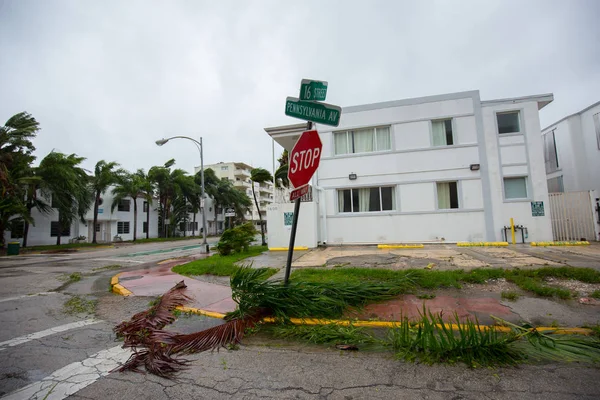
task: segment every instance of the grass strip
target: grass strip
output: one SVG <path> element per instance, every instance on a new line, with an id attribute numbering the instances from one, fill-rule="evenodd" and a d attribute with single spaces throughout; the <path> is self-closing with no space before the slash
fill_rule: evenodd
<path id="1" fill-rule="evenodd" d="M 548 278 L 571 279 L 587 283 L 600 283 L 600 272 L 590 268 L 568 267 L 545 267 L 537 269 L 524 269 L 480 268 L 467 271 L 462 270 L 442 271 L 415 269 L 396 271 L 355 267 L 343 268 L 331 269 L 302 269 L 292 272 L 291 281 L 318 283 L 340 283 L 345 282 L 358 284 L 363 282 L 376 283 L 385 283 L 402 282 L 409 278 L 416 288 L 427 289 L 452 288 L 461 288 L 461 284 L 468 283 L 483 284 L 492 279 L 504 278 L 508 281 L 512 282 L 522 289 L 543 297 L 557 297 L 563 299 L 571 298 L 572 293 L 568 290 L 548 285 L 544 280 Z"/>
<path id="2" fill-rule="evenodd" d="M 208 274 L 218 276 L 230 276 L 236 272 L 240 267 L 234 264 L 240 261 L 250 257 L 256 256 L 268 250 L 267 246 L 250 246 L 248 252 L 238 253 L 223 256 L 216 254 L 207 258 L 197 260 L 174 267 L 173 272 L 186 276 L 203 275 Z M 279 270 L 275 268 L 267 268 L 262 279 L 266 279 L 276 273 Z"/>

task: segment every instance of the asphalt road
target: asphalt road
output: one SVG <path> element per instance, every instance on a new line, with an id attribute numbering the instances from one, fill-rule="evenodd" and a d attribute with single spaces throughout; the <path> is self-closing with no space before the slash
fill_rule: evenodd
<path id="1" fill-rule="evenodd" d="M 157 399 L 257 399 L 262 398 L 341 399 L 594 399 L 600 398 L 600 368 L 570 364 L 553 364 L 496 369 L 468 369 L 462 366 L 427 366 L 400 362 L 382 353 L 348 353 L 291 343 L 267 341 L 250 337 L 239 350 L 223 351 L 189 356 L 192 365 L 175 380 L 167 380 L 144 374 L 108 372 L 128 358 L 129 353 L 121 348 L 112 331 L 115 324 L 148 307 L 149 298 L 134 297 L 126 298 L 109 293 L 109 278 L 121 270 L 151 268 L 160 260 L 195 254 L 199 240 L 188 242 L 155 243 L 57 255 L 35 255 L 0 259 L 0 398 L 5 399 L 125 399 L 134 398 Z M 195 317 L 179 319 L 173 328 L 182 332 L 198 330 L 221 322 L 217 320 Z M 81 281 L 71 283 L 64 279 L 74 272 L 82 273 Z M 76 305 L 72 313 L 65 312 L 65 302 Z"/>

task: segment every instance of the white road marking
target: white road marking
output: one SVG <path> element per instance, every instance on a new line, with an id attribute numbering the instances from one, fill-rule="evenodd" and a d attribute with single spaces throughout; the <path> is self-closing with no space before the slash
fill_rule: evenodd
<path id="1" fill-rule="evenodd" d="M 66 331 L 73 329 L 79 328 L 85 326 L 99 323 L 104 321 L 92 318 L 63 325 L 37 332 L 22 336 L 2 342 L 0 342 L 0 351 L 4 350 L 8 348 L 28 342 L 32 340 L 39 339 L 47 336 Z"/>
<path id="2" fill-rule="evenodd" d="M 19 296 L 15 297 L 7 298 L 0 299 L 0 303 L 10 301 L 18 300 L 20 299 L 33 297 L 40 296 L 44 296 L 48 295 L 57 294 L 57 292 L 39 292 L 41 293 L 37 293 L 28 295 Z"/>
<path id="3" fill-rule="evenodd" d="M 26 399 L 35 400 L 61 400 L 75 393 L 93 383 L 100 378 L 109 374 L 109 372 L 123 363 L 131 356 L 131 349 L 124 349 L 120 346 L 116 346 L 99 352 L 84 360 L 79 362 L 75 362 L 57 370 L 47 377 L 15 391 L 1 398 L 3 400 L 22 400 Z"/>

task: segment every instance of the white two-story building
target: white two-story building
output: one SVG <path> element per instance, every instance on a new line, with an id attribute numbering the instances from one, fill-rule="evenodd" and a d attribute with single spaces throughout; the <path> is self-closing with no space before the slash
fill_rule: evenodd
<path id="1" fill-rule="evenodd" d="M 540 132 L 539 111 L 553 100 L 553 94 L 538 95 L 498 100 L 481 101 L 478 90 L 349 107 L 343 108 L 339 127 L 316 125 L 323 144 L 321 163 L 312 180 L 313 202 L 302 203 L 296 245 L 314 247 L 320 244 L 373 244 L 419 242 L 505 241 L 505 229 L 513 218 L 515 224 L 524 228 L 523 235 L 518 231 L 517 242 L 552 240 L 551 224 L 547 208 L 548 199 L 542 138 Z M 269 247 L 288 247 L 290 224 L 293 203 L 275 203 L 268 207 Z M 307 125 L 303 123 L 265 129 L 272 139 L 289 151 Z"/>

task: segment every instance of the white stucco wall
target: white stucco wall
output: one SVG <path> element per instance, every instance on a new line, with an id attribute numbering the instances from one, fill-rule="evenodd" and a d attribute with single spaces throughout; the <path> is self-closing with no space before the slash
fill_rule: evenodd
<path id="1" fill-rule="evenodd" d="M 514 219 L 515 224 L 527 227 L 529 235 L 528 241 L 552 241 L 551 220 L 550 220 L 542 138 L 540 132 L 538 104 L 534 101 L 515 104 L 503 104 L 483 105 L 482 110 L 487 159 L 489 169 L 493 222 L 494 240 L 502 240 L 502 227 L 510 225 L 510 217 Z M 527 185 L 528 199 L 508 200 L 504 199 L 503 177 L 527 177 Z M 519 111 L 521 130 L 520 134 L 505 134 L 499 135 L 496 120 L 496 112 Z M 531 210 L 531 201 L 540 201 L 544 202 L 545 217 L 533 217 Z"/>
<path id="2" fill-rule="evenodd" d="M 288 248 L 289 244 L 291 229 L 291 225 L 284 225 L 284 213 L 294 213 L 294 203 L 284 203 L 280 204 L 274 203 L 267 206 L 268 244 L 269 248 Z M 313 202 L 302 202 L 299 214 L 299 222 L 296 234 L 295 247 L 305 246 L 311 248 L 317 247 L 317 203 Z"/>
<path id="3" fill-rule="evenodd" d="M 542 134 L 554 131 L 559 165 L 559 169 L 547 175 L 547 179 L 563 176 L 564 192 L 600 190 L 600 150 L 598 146 L 593 119 L 594 114 L 600 113 L 600 103 L 578 113 L 567 117 L 545 128 Z"/>

